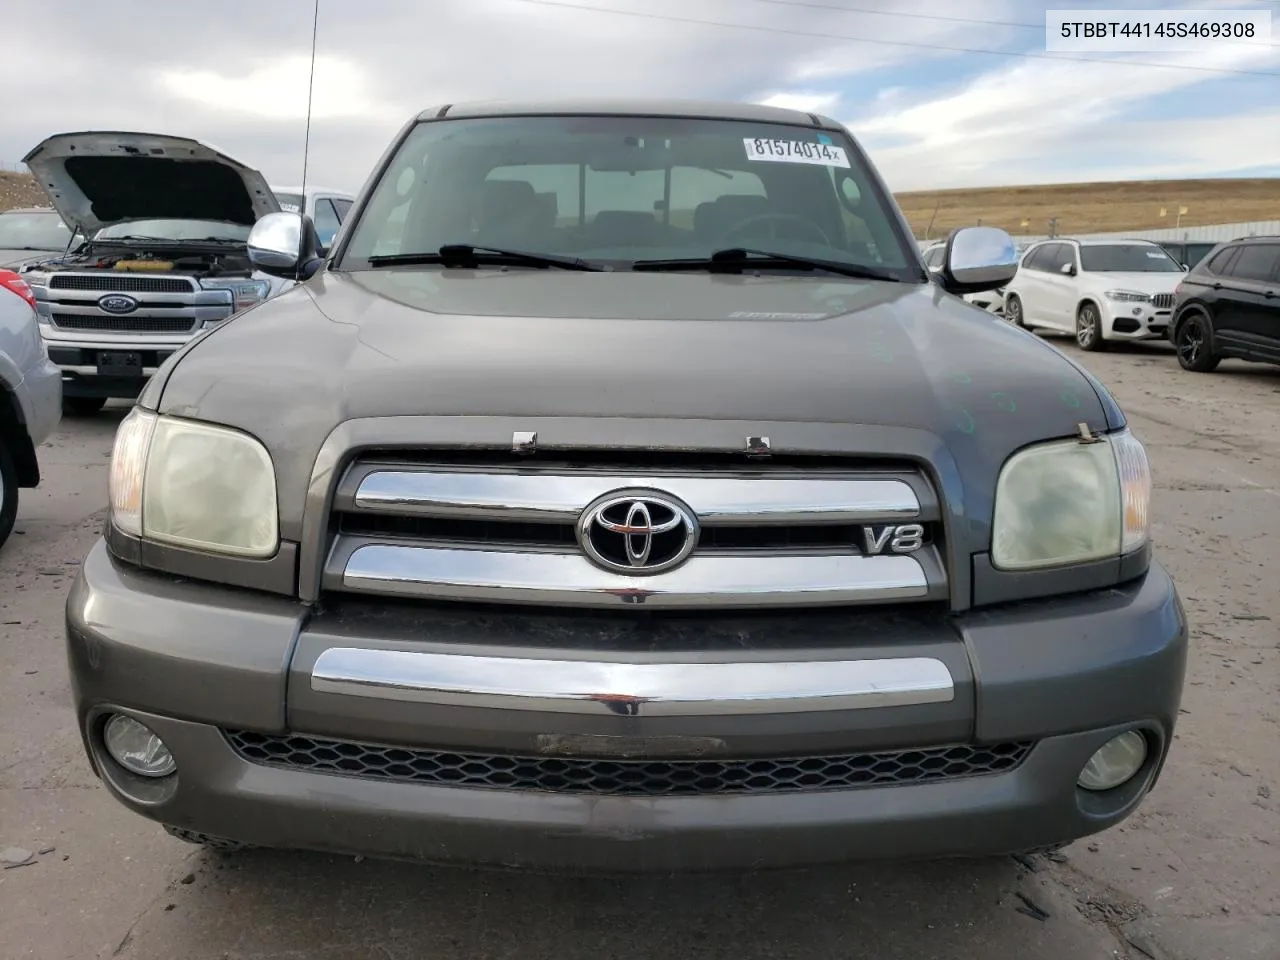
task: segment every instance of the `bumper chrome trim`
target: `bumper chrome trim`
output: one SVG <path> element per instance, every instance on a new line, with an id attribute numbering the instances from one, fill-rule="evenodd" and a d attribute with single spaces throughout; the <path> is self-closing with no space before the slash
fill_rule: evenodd
<path id="1" fill-rule="evenodd" d="M 429 598 L 546 605 L 609 606 L 626 603 L 655 607 L 731 607 L 832 605 L 926 598 L 931 587 L 925 569 L 915 557 L 907 555 L 864 556 L 847 554 L 754 556 L 748 555 L 695 556 L 670 572 L 641 577 L 618 575 L 597 567 L 580 554 L 537 551 L 503 551 L 373 543 L 355 547 L 337 578 L 345 591 Z"/>
<path id="2" fill-rule="evenodd" d="M 946 702 L 954 698 L 953 679 L 945 663 L 933 658 L 905 658 L 840 661 L 698 663 L 629 663 L 577 660 L 542 660 L 335 647 L 323 650 L 312 669 L 311 686 L 317 692 L 399 701 L 569 713 L 609 713 L 652 716 L 695 716 L 829 711 Z"/>
<path id="3" fill-rule="evenodd" d="M 573 522 L 590 503 L 611 491 L 625 489 L 657 489 L 688 504 L 704 525 L 842 523 L 919 517 L 921 502 L 908 482 L 890 478 L 810 478 L 642 476 L 600 474 L 498 473 L 396 470 L 374 470 L 361 479 L 351 498 L 355 509 L 436 516 L 513 521 Z"/>

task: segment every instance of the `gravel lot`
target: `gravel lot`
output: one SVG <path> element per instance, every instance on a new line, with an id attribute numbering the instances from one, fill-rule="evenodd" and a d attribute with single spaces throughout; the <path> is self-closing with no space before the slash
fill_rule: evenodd
<path id="1" fill-rule="evenodd" d="M 1115 392 L 1148 448 L 1156 475 L 1155 532 L 1159 555 L 1179 584 L 1194 630 L 1182 720 L 1169 766 L 1155 792 L 1128 823 L 1046 860 L 864 866 L 743 877 L 572 880 L 462 871 L 270 851 L 226 859 L 173 840 L 108 797 L 87 768 L 70 712 L 62 634 L 62 604 L 76 567 L 101 528 L 111 436 L 125 407 L 114 406 L 92 421 L 68 421 L 41 453 L 46 480 L 38 491 L 25 492 L 16 535 L 0 554 L 0 847 L 32 852 L 30 864 L 0 871 L 0 958 L 171 960 L 539 957 L 806 958 L 824 957 L 1077 960 L 1118 957 L 1182 960 L 1273 960 L 1280 955 L 1280 456 L 1280 370 L 1227 361 L 1214 376 L 1183 373 L 1164 345 L 1141 345 L 1084 359 Z"/>

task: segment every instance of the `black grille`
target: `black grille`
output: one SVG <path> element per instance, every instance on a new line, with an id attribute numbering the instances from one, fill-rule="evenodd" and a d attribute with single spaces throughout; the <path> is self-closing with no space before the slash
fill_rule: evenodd
<path id="1" fill-rule="evenodd" d="M 71 314 L 54 312 L 51 317 L 55 325 L 66 330 L 114 332 L 185 333 L 191 331 L 195 321 L 190 317 L 157 317 L 115 316 L 84 314 Z"/>
<path id="2" fill-rule="evenodd" d="M 1174 294 L 1157 294 L 1152 297 L 1153 306 L 1157 309 L 1169 309 L 1173 307 L 1174 298 Z"/>
<path id="3" fill-rule="evenodd" d="M 224 732 L 235 751 L 246 760 L 260 764 L 370 779 L 466 787 L 582 794 L 652 796 L 773 793 L 847 789 L 867 786 L 923 783 L 1004 772 L 1019 766 L 1033 747 L 1031 742 L 1012 742 L 988 745 L 959 745 L 913 750 L 830 756 L 732 760 L 617 760 L 472 754 L 370 744 L 295 735 L 272 735 L 239 731 Z"/>
<path id="4" fill-rule="evenodd" d="M 186 279 L 175 277 L 155 277 L 132 275 L 118 275 L 105 272 L 90 275 L 68 274 L 52 274 L 48 285 L 52 289 L 85 290 L 90 291 L 119 292 L 191 293 L 194 289 L 192 283 Z"/>
<path id="5" fill-rule="evenodd" d="M 577 543 L 573 524 L 491 521 L 451 518 L 416 517 L 408 515 L 347 513 L 341 515 L 339 531 L 347 536 L 401 537 L 418 541 L 556 546 L 572 546 Z M 702 526 L 699 539 L 699 551 L 816 549 L 853 550 L 862 548 L 861 526 L 835 524 L 831 525 L 787 525 L 746 527 L 728 526 Z M 925 524 L 928 535 L 932 525 Z M 926 534 L 925 543 L 933 542 Z"/>

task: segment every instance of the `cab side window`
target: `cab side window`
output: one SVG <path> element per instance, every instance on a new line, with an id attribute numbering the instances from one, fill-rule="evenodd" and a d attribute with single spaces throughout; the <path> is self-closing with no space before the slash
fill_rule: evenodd
<path id="1" fill-rule="evenodd" d="M 1046 244 L 1034 247 L 1024 255 L 1021 265 L 1024 269 L 1035 270 L 1045 270 L 1048 259 L 1048 254 L 1051 244 Z"/>
<path id="2" fill-rule="evenodd" d="M 945 245 L 939 245 L 929 250 L 925 255 L 925 262 L 927 267 L 932 270 L 940 269 L 943 265 L 945 257 Z"/>
<path id="3" fill-rule="evenodd" d="M 1246 244 L 1241 247 L 1239 255 L 1229 268 L 1230 275 L 1241 280 L 1264 283 L 1273 280 L 1280 265 L 1280 244 Z"/>
<path id="4" fill-rule="evenodd" d="M 331 200 L 327 198 L 320 198 L 316 200 L 315 227 L 321 246 L 327 249 L 330 245 L 340 225 L 340 218 Z"/>

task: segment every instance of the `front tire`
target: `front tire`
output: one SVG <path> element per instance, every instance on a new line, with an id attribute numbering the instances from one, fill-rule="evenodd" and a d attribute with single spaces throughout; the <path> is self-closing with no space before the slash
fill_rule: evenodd
<path id="1" fill-rule="evenodd" d="M 1019 297 L 1015 294 L 1009 294 L 1004 307 L 1004 316 L 1008 321 L 1021 328 L 1027 329 L 1021 302 Z"/>
<path id="2" fill-rule="evenodd" d="M 1095 352 L 1105 349 L 1106 343 L 1102 334 L 1102 323 L 1100 314 L 1097 305 L 1087 302 L 1080 306 L 1077 312 L 1075 338 L 1080 348 L 1086 351 Z"/>
<path id="3" fill-rule="evenodd" d="M 18 479 L 16 465 L 5 440 L 0 436 L 0 547 L 4 544 L 10 535 L 16 522 L 18 502 Z"/>
<path id="4" fill-rule="evenodd" d="M 1174 344 L 1179 364 L 1183 369 L 1194 372 L 1212 372 L 1218 365 L 1221 358 L 1214 353 L 1212 323 L 1206 315 L 1199 311 L 1193 311 L 1185 317 L 1177 327 L 1174 336 Z"/>
<path id="5" fill-rule="evenodd" d="M 106 398 L 92 397 L 71 396 L 62 398 L 63 414 L 69 416 L 86 417 L 95 415 L 102 410 L 106 402 Z"/>

